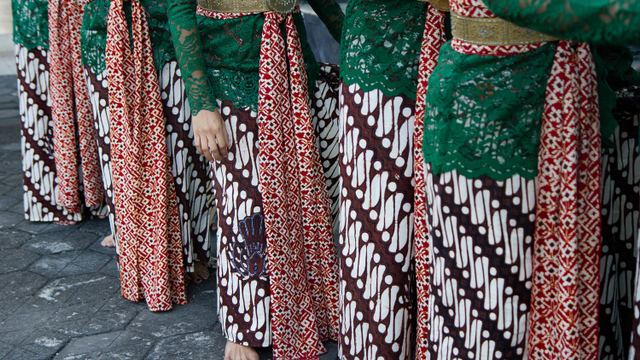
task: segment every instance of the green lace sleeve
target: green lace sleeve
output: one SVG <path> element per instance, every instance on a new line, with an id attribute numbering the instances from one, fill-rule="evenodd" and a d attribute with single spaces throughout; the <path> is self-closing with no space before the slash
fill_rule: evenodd
<path id="1" fill-rule="evenodd" d="M 48 0 L 12 0 L 13 35 L 13 39 L 16 44 L 20 44 L 30 50 L 39 46 L 45 49 L 49 48 L 48 33 Z"/>
<path id="2" fill-rule="evenodd" d="M 598 45 L 627 45 L 640 43 L 640 2 L 633 0 L 565 0 L 561 1 L 537 0 L 524 1 L 520 0 L 485 0 L 485 3 L 495 15 L 522 26 L 544 33 L 565 39 L 586 42 Z"/>
<path id="3" fill-rule="evenodd" d="M 310 5 L 327 28 L 333 38 L 340 44 L 340 41 L 344 19 L 344 14 L 339 4 L 334 0 L 308 0 L 309 5 Z"/>
<path id="4" fill-rule="evenodd" d="M 169 25 L 171 30 L 173 42 L 180 67 L 182 76 L 186 89 L 193 115 L 195 115 L 201 110 L 207 110 L 214 111 L 217 106 L 214 93 L 206 75 L 206 68 L 203 54 L 201 41 L 198 34 L 196 18 L 196 10 L 197 4 L 195 0 L 168 0 L 168 11 Z"/>

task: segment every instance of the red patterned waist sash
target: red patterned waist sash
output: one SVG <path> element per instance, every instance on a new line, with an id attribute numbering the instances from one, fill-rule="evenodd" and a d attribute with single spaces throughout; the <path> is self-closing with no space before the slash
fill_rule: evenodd
<path id="1" fill-rule="evenodd" d="M 182 250 L 177 202 L 167 150 L 164 118 L 157 74 L 154 66 L 148 26 L 144 11 L 139 0 L 132 0 L 132 47 L 129 40 L 127 24 L 123 8 L 124 0 L 112 0 L 109 15 L 106 52 L 111 150 L 111 166 L 114 192 L 113 197 L 118 235 L 119 264 L 122 296 L 136 302 L 143 295 L 151 311 L 165 311 L 172 309 L 172 303 L 186 304 Z"/>
<path id="2" fill-rule="evenodd" d="M 338 298 L 337 255 L 332 235 L 330 210 L 325 179 L 310 114 L 307 78 L 299 35 L 291 15 L 269 11 L 265 13 L 260 53 L 258 107 L 260 190 L 262 194 L 269 266 L 274 359 L 316 359 L 324 349 L 321 340 L 336 339 L 338 332 Z M 236 14 L 215 12 L 198 7 L 198 14 L 216 19 L 230 19 L 257 14 L 253 13 Z M 287 39 L 286 46 L 280 27 L 284 22 Z"/>
<path id="3" fill-rule="evenodd" d="M 533 249 L 532 296 L 528 327 L 528 355 L 530 359 L 551 360 L 562 354 L 562 358 L 585 359 L 596 359 L 598 352 L 598 312 L 601 226 L 600 205 L 600 142 L 599 113 L 595 67 L 588 44 L 559 40 L 546 90 L 539 155 L 536 225 Z M 423 106 L 416 110 L 416 130 L 423 123 L 424 103 L 429 76 L 435 67 L 439 47 L 442 43 L 441 14 L 430 8 L 424 37 L 418 93 L 418 106 Z M 544 38 L 539 42 L 520 44 L 473 43 L 460 38 L 453 38 L 452 48 L 462 54 L 508 56 L 530 51 L 557 39 Z M 418 294 L 428 295 L 428 268 L 417 270 Z M 417 355 L 426 354 L 428 330 L 427 326 L 418 329 Z M 428 318 L 428 303 L 419 301 L 418 308 L 419 323 L 425 323 Z M 417 261 L 426 264 L 428 247 L 426 243 L 417 247 Z"/>

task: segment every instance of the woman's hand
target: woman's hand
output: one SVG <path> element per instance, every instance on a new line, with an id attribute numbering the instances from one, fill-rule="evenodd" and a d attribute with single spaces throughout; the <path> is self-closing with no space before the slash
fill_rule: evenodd
<path id="1" fill-rule="evenodd" d="M 194 144 L 199 154 L 203 155 L 211 162 L 215 160 L 220 161 L 228 156 L 228 149 L 230 142 L 223 120 L 217 108 L 215 111 L 203 110 L 199 111 L 198 114 L 192 117 L 192 123 L 194 134 Z"/>

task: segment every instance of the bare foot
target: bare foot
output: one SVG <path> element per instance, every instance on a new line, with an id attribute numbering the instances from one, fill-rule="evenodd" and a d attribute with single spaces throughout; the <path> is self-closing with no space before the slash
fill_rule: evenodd
<path id="1" fill-rule="evenodd" d="M 77 223 L 76 221 L 66 220 L 62 220 L 60 221 L 54 221 L 53 223 L 57 225 L 66 226 L 76 225 Z"/>
<path id="2" fill-rule="evenodd" d="M 259 360 L 259 356 L 253 348 L 234 343 L 230 341 L 227 341 L 225 349 L 225 355 L 224 360 Z"/>
<path id="3" fill-rule="evenodd" d="M 115 247 L 115 244 L 113 234 L 111 234 L 103 239 L 101 243 L 102 246 L 111 248 Z"/>
<path id="4" fill-rule="evenodd" d="M 204 280 L 208 279 L 209 273 L 208 267 L 199 261 L 194 263 L 194 272 L 188 274 L 190 277 L 192 282 L 196 284 L 200 284 Z"/>

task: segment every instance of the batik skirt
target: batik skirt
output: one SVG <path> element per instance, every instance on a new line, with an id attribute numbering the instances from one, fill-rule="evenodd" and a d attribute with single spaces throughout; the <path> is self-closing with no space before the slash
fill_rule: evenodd
<path id="1" fill-rule="evenodd" d="M 58 182 L 54 154 L 54 146 L 53 125 L 51 115 L 51 103 L 49 91 L 49 74 L 48 51 L 39 47 L 30 50 L 20 44 L 16 44 L 15 49 L 18 83 L 19 108 L 21 119 L 21 145 L 23 164 L 24 201 L 25 219 L 32 221 L 79 221 L 83 219 L 82 213 L 84 209 L 76 213 L 71 213 L 58 203 Z M 89 209 L 92 215 L 106 215 L 106 207 L 97 206 Z"/>
<path id="2" fill-rule="evenodd" d="M 193 272 L 195 262 L 200 261 L 207 265 L 210 257 L 211 241 L 209 234 L 210 220 L 214 205 L 213 191 L 208 162 L 196 152 L 193 142 L 193 135 L 190 125 L 191 114 L 176 59 L 166 63 L 159 73 L 158 77 L 163 102 L 168 149 L 172 164 L 172 169 L 178 201 L 185 268 L 187 272 Z M 106 71 L 97 75 L 89 66 L 85 66 L 85 74 L 88 85 L 98 139 L 99 155 L 107 201 L 110 210 L 109 217 L 112 232 L 117 243 L 117 222 L 113 200 L 113 191 L 110 152 L 108 105 L 108 87 Z"/>
<path id="3" fill-rule="evenodd" d="M 638 119 L 640 115 L 640 90 L 630 89 L 620 92 L 614 114 L 619 125 L 614 135 L 614 148 L 603 148 L 602 155 L 602 226 L 603 230 L 600 289 L 599 336 L 599 360 L 637 359 L 640 355 L 640 317 L 637 285 L 638 231 L 640 192 L 640 155 L 638 151 Z"/>
<path id="4" fill-rule="evenodd" d="M 217 237 L 218 261 L 217 277 L 218 283 L 218 316 L 224 336 L 232 342 L 252 347 L 269 347 L 272 341 L 270 307 L 270 294 L 266 237 L 259 178 L 258 155 L 258 113 L 248 107 L 238 108 L 229 101 L 220 102 L 220 111 L 230 138 L 229 158 L 213 163 L 214 183 L 219 220 Z M 338 193 L 336 189 L 338 182 L 337 160 L 338 134 L 338 71 L 336 66 L 324 65 L 316 82 L 315 91 L 310 92 L 311 112 L 331 199 L 334 216 L 337 212 Z"/>
<path id="5" fill-rule="evenodd" d="M 356 84 L 348 86 L 342 82 L 340 100 L 340 174 L 342 179 L 340 213 L 340 240 L 341 321 L 339 354 L 342 359 L 411 359 L 414 332 L 412 323 L 413 315 L 413 211 L 414 199 L 413 158 L 414 100 L 402 95 L 387 97 L 380 90 L 364 91 Z"/>

